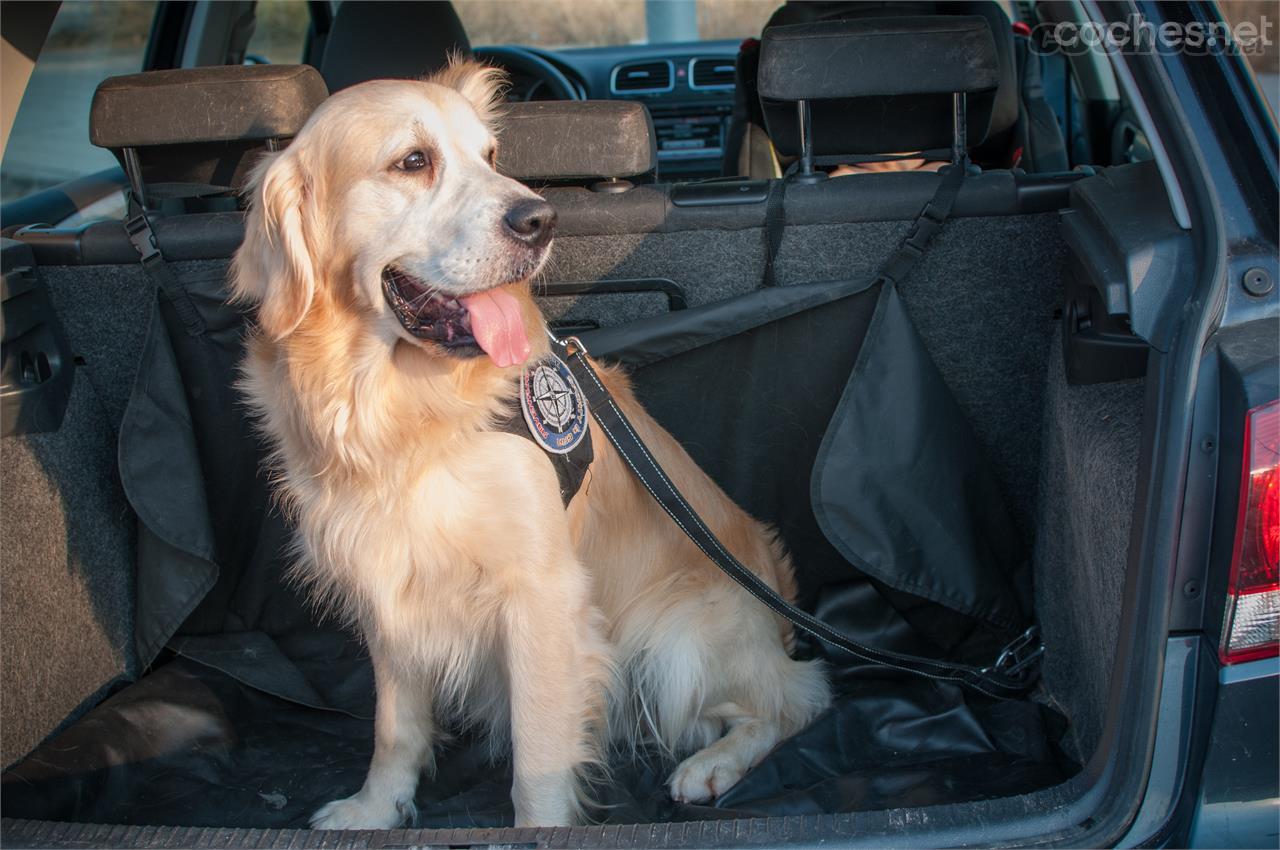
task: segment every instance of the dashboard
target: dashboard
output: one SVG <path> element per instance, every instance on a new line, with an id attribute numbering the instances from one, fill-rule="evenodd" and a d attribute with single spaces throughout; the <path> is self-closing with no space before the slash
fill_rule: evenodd
<path id="1" fill-rule="evenodd" d="M 556 66 L 586 100 L 629 100 L 645 104 L 653 120 L 657 141 L 660 180 L 668 181 L 720 176 L 734 94 L 734 66 L 740 45 L 737 40 L 561 49 L 523 48 Z M 513 73 L 510 98 L 521 100 L 549 99 L 550 95 L 543 81 Z"/>

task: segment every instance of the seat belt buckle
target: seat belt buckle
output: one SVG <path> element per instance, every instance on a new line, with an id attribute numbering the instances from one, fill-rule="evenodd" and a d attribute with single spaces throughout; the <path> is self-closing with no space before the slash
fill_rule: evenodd
<path id="1" fill-rule="evenodd" d="M 1041 639 L 1038 626 L 1032 625 L 1002 649 L 995 662 L 989 670 L 1003 675 L 1018 678 L 1025 676 L 1039 661 L 1044 654 L 1045 648 Z"/>
<path id="2" fill-rule="evenodd" d="M 903 243 L 903 247 L 918 255 L 922 255 L 930 242 L 942 228 L 943 222 L 929 215 L 932 205 L 930 205 L 922 216 L 916 220 Z"/>
<path id="3" fill-rule="evenodd" d="M 909 248 L 917 254 L 922 254 L 932 239 L 942 230 L 947 218 L 943 213 L 939 211 L 936 199 L 931 199 L 914 222 L 904 242 L 904 246 Z"/>

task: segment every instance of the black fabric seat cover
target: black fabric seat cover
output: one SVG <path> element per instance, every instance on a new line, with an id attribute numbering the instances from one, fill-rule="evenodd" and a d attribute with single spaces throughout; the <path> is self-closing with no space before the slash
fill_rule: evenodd
<path id="1" fill-rule="evenodd" d="M 366 651 L 356 636 L 310 607 L 286 578 L 288 526 L 272 504 L 260 466 L 264 453 L 229 385 L 242 352 L 243 318 L 228 304 L 221 273 L 204 270 L 182 275 L 209 331 L 188 336 L 166 303 L 159 302 L 121 436 L 121 474 L 139 517 L 139 649 L 155 671 L 103 704 L 3 775 L 0 802 L 4 816 L 112 823 L 297 827 L 321 804 L 360 789 L 372 746 L 373 681 Z M 968 616 L 899 592 L 857 570 L 833 547 L 815 521 L 809 483 L 821 441 L 881 300 L 876 286 L 850 281 L 770 289 L 684 313 L 661 358 L 646 350 L 633 364 L 635 385 L 641 399 L 738 503 L 777 526 L 796 560 L 801 604 L 856 639 L 900 652 L 987 660 L 1004 637 Z M 1027 791 L 1058 783 L 1076 769 L 1057 749 L 1062 720 L 1031 701 L 997 702 L 942 684 L 863 665 L 802 640 L 800 654 L 827 658 L 838 696 L 833 708 L 777 749 L 730 792 L 708 807 L 676 804 L 663 786 L 674 762 L 662 753 L 613 754 L 609 779 L 594 788 L 600 820 L 617 823 L 782 815 L 952 803 Z M 460 729 L 418 791 L 418 827 L 487 827 L 511 824 L 509 763 L 489 764 L 487 743 Z M 598 353 L 628 359 L 624 332 L 600 332 L 586 340 Z M 661 337 L 664 316 L 646 320 Z"/>

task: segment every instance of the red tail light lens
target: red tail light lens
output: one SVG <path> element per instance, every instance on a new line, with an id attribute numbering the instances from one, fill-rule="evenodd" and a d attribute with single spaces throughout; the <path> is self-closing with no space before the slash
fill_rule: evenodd
<path id="1" fill-rule="evenodd" d="M 1280 644 L 1280 400 L 1251 410 L 1247 416 L 1245 432 L 1245 464 L 1243 469 L 1240 502 L 1221 652 L 1222 661 L 1229 664 L 1277 655 Z"/>

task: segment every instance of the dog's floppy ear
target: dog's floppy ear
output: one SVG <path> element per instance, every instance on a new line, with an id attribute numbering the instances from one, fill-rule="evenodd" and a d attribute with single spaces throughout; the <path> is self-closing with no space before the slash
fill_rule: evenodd
<path id="1" fill-rule="evenodd" d="M 317 227 L 314 188 L 305 170 L 298 150 L 291 149 L 266 158 L 254 167 L 248 182 L 249 209 L 246 219 L 244 240 L 233 261 L 232 288 L 234 300 L 258 304 L 258 324 L 267 334 L 278 340 L 293 332 L 311 307 L 316 287 L 315 255 Z"/>
<path id="2" fill-rule="evenodd" d="M 508 81 L 506 74 L 501 69 L 466 58 L 454 51 L 444 68 L 427 79 L 427 81 L 456 90 L 469 101 L 486 124 L 492 124 L 498 116 L 498 110 L 504 99 L 504 91 Z"/>

